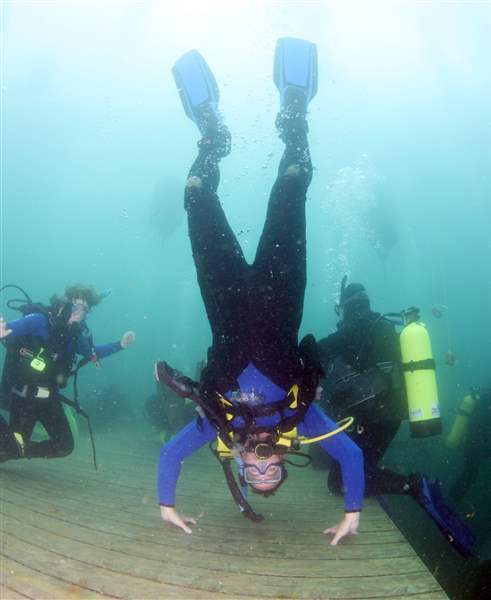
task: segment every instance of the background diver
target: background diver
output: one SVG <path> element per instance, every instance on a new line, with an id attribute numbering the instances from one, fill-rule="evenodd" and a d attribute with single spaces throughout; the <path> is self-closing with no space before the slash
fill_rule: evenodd
<path id="1" fill-rule="evenodd" d="M 191 168 L 185 190 L 185 205 L 192 248 L 199 283 L 213 335 L 206 367 L 195 395 L 204 417 L 191 422 L 161 449 L 158 476 L 158 491 L 162 518 L 191 534 L 191 529 L 175 508 L 175 490 L 183 459 L 218 437 L 221 444 L 239 463 L 240 483 L 248 484 L 255 492 L 267 495 L 279 488 L 287 475 L 283 458 L 288 447 L 287 434 L 294 432 L 311 437 L 335 431 L 337 426 L 312 404 L 318 383 L 320 367 L 315 358 L 315 342 L 311 335 L 298 342 L 306 281 L 305 199 L 313 172 L 307 138 L 306 107 L 316 92 L 316 46 L 302 40 L 288 38 L 278 40 L 275 57 L 275 82 L 280 92 L 282 106 L 275 123 L 285 147 L 270 197 L 266 220 L 253 265 L 247 264 L 239 244 L 227 221 L 216 192 L 219 181 L 218 162 L 230 152 L 230 135 L 217 114 L 218 89 L 208 66 L 195 50 L 185 55 L 175 64 L 174 74 L 186 112 L 197 124 L 202 134 L 197 158 Z M 345 497 L 345 514 L 340 524 L 323 532 L 334 534 L 333 545 L 346 535 L 357 532 L 363 495 L 363 466 L 361 451 L 344 433 L 319 443 L 341 465 Z M 231 487 L 234 497 L 247 516 L 258 520 L 241 492 Z M 156 366 L 157 379 L 166 381 L 174 375 L 164 362 Z M 174 377 L 174 386 L 194 388 L 191 381 Z"/>
<path id="2" fill-rule="evenodd" d="M 444 502 L 438 482 L 431 481 L 421 473 L 402 474 L 379 464 L 397 433 L 403 420 L 408 419 L 408 404 L 403 378 L 404 366 L 399 336 L 392 321 L 388 317 L 371 310 L 369 297 L 364 286 L 359 283 L 351 283 L 347 285 L 345 276 L 342 281 L 339 302 L 336 306 L 336 312 L 341 318 L 337 325 L 337 331 L 318 342 L 319 355 L 323 369 L 327 376 L 322 382 L 323 392 L 322 407 L 337 420 L 349 414 L 355 419 L 353 425 L 348 431 L 350 436 L 363 451 L 365 472 L 365 496 L 409 495 L 421 505 L 456 549 L 466 556 L 470 554 L 475 539 L 460 520 Z M 338 465 L 334 462 L 330 467 L 328 482 L 330 491 L 339 494 L 342 490 L 342 480 Z M 417 425 L 419 431 L 426 435 L 439 432 L 437 423 L 431 418 L 427 424 Z M 317 454 L 315 458 L 318 462 L 322 457 Z"/>
<path id="3" fill-rule="evenodd" d="M 336 306 L 336 312 L 341 318 L 337 326 L 337 331 L 318 342 L 319 357 L 327 378 L 322 380 L 323 394 L 322 407 L 336 418 L 349 414 L 355 418 L 352 437 L 364 452 L 366 496 L 398 493 L 407 493 L 411 486 L 410 478 L 378 465 L 397 432 L 403 419 L 407 418 L 407 404 L 404 394 L 402 376 L 400 368 L 402 362 L 398 336 L 393 324 L 378 313 L 371 310 L 369 298 L 363 285 L 356 283 L 345 284 L 347 278 L 343 278 L 339 302 Z M 342 487 L 341 474 L 334 463 L 330 469 L 328 484 L 332 492 L 339 493 Z"/>
<path id="4" fill-rule="evenodd" d="M 149 396 L 146 400 L 143 407 L 143 413 L 146 420 L 153 428 L 159 432 L 161 442 L 166 442 L 185 425 L 192 419 L 197 409 L 193 403 L 187 403 L 185 398 L 175 392 L 164 383 L 156 380 L 156 386 L 155 393 Z"/>
<path id="5" fill-rule="evenodd" d="M 3 407 L 10 409 L 9 427 L 0 416 L 0 461 L 16 458 L 51 458 L 68 456 L 73 450 L 74 442 L 72 433 L 62 405 L 63 397 L 59 390 L 65 387 L 74 366 L 76 355 L 81 355 L 85 360 L 95 362 L 127 347 L 135 340 L 135 334 L 130 331 L 123 334 L 120 341 L 102 345 L 94 345 L 86 320 L 91 308 L 99 304 L 101 298 L 91 286 L 78 284 L 66 288 L 64 297 L 52 296 L 49 307 L 33 303 L 29 300 L 18 308 L 26 316 L 7 322 L 0 318 L 0 336 L 7 350 L 2 376 Z M 39 420 L 48 434 L 48 439 L 36 442 L 31 440 L 33 429 Z"/>
<path id="6" fill-rule="evenodd" d="M 474 388 L 465 398 L 459 410 L 452 429 L 447 440 L 447 446 L 454 448 L 459 448 L 463 451 L 464 459 L 460 474 L 456 479 L 450 491 L 450 497 L 454 500 L 459 501 L 463 499 L 477 480 L 482 462 L 491 459 L 491 387 L 486 388 Z"/>

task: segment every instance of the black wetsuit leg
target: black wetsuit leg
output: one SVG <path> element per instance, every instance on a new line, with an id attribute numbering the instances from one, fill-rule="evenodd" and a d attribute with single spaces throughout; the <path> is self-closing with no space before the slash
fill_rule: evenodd
<path id="1" fill-rule="evenodd" d="M 25 398 L 21 398 L 15 394 L 10 394 L 10 428 L 12 432 L 20 433 L 25 443 L 31 438 L 31 436 L 37 419 L 38 403 L 40 401 L 29 397 Z M 19 457 L 18 452 L 17 451 L 15 458 Z"/>
<path id="2" fill-rule="evenodd" d="M 277 179 L 271 192 L 266 220 L 253 266 L 248 265 L 238 242 L 228 223 L 216 193 L 219 181 L 218 160 L 222 153 L 215 153 L 216 144 L 200 143 L 198 156 L 190 171 L 185 194 L 185 205 L 188 215 L 189 234 L 200 287 L 213 335 L 213 342 L 208 354 L 209 363 L 202 376 L 202 390 L 226 390 L 234 386 L 238 373 L 251 361 L 268 375 L 281 373 L 286 382 L 292 380 L 290 365 L 298 364 L 298 330 L 301 323 L 306 277 L 305 228 L 305 195 L 312 176 L 312 168 L 307 140 L 307 125 L 305 119 L 293 119 L 286 124 L 282 131 L 285 147 Z M 284 383 L 276 378 L 279 385 Z"/>
<path id="3" fill-rule="evenodd" d="M 67 456 L 74 450 L 74 441 L 61 401 L 56 398 L 45 400 L 31 398 L 17 399 L 12 403 L 10 429 L 21 434 L 25 442 L 24 457 L 29 458 L 53 458 Z M 32 432 L 36 421 L 41 422 L 48 435 L 49 439 L 38 442 L 31 441 Z"/>
<path id="4" fill-rule="evenodd" d="M 357 428 L 350 436 L 363 451 L 365 472 L 365 496 L 378 496 L 386 494 L 408 494 L 410 489 L 410 481 L 409 477 L 386 468 L 378 466 L 385 453 L 392 442 L 400 426 L 400 421 L 389 421 L 378 423 L 371 423 Z M 342 482 L 340 470 L 337 463 L 332 463 L 328 481 L 329 489 L 334 493 L 340 493 L 342 489 Z"/>
<path id="5" fill-rule="evenodd" d="M 282 135 L 285 145 L 277 176 L 270 195 L 266 219 L 253 264 L 250 287 L 253 292 L 250 296 L 251 306 L 249 327 L 257 339 L 256 352 L 262 352 L 263 356 L 256 357 L 275 366 L 275 371 L 285 370 L 298 351 L 298 333 L 302 318 L 306 279 L 306 230 L 305 207 L 307 190 L 312 178 L 312 166 L 307 137 L 307 122 L 297 118 L 295 122 L 283 128 Z"/>
<path id="6" fill-rule="evenodd" d="M 219 184 L 219 157 L 212 145 L 207 144 L 202 141 L 199 146 L 199 154 L 191 168 L 185 192 L 185 206 L 188 217 L 188 228 L 198 281 L 213 335 L 213 350 L 225 357 L 228 353 L 224 348 L 236 346 L 241 337 L 241 332 L 247 319 L 247 295 L 245 290 L 248 267 L 241 248 L 227 220 L 216 192 Z"/>
<path id="7" fill-rule="evenodd" d="M 19 450 L 12 431 L 11 429 L 3 417 L 0 414 L 0 462 L 14 458 L 19 458 Z"/>

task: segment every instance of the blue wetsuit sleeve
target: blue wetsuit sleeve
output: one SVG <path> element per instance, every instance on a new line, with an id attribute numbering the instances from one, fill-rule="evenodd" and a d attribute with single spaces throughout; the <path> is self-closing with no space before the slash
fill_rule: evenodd
<path id="1" fill-rule="evenodd" d="M 356 512 L 362 509 L 364 493 L 364 468 L 362 451 L 345 433 L 342 432 L 319 442 L 321 447 L 340 464 L 342 475 L 344 491 L 345 507 L 345 512 Z M 311 405 L 305 415 L 304 421 L 298 427 L 299 434 L 308 437 L 315 437 L 336 429 L 337 425 L 320 410 L 315 405 Z"/>
<path id="2" fill-rule="evenodd" d="M 12 333 L 7 336 L 6 341 L 10 338 L 13 338 L 25 335 L 30 335 L 43 338 L 47 340 L 49 335 L 46 317 L 41 313 L 32 313 L 34 314 L 29 314 L 21 318 L 10 321 L 6 323 L 7 329 L 11 329 Z"/>
<path id="3" fill-rule="evenodd" d="M 96 354 L 99 359 L 101 359 L 123 350 L 123 349 L 119 341 L 118 342 L 96 345 L 94 348 Z"/>
<path id="4" fill-rule="evenodd" d="M 92 336 L 90 334 L 87 329 L 87 335 L 82 335 L 78 338 L 76 351 L 76 353 L 90 359 L 93 349 L 98 359 L 101 359 L 122 350 L 120 342 L 109 343 L 92 346 L 91 341 Z"/>
<path id="5" fill-rule="evenodd" d="M 198 450 L 206 444 L 217 438 L 217 431 L 207 419 L 202 420 L 202 427 L 199 427 L 196 419 L 187 425 L 179 432 L 167 443 L 161 448 L 158 472 L 158 494 L 159 504 L 163 505 L 172 506 L 175 504 L 175 492 L 183 460 Z"/>

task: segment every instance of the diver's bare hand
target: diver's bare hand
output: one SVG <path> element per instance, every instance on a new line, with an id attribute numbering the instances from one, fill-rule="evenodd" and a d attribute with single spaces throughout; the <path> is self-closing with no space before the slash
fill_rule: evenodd
<path id="1" fill-rule="evenodd" d="M 122 336 L 120 342 L 121 348 L 126 349 L 135 341 L 136 337 L 136 336 L 135 332 L 131 331 L 126 331 Z"/>
<path id="2" fill-rule="evenodd" d="M 346 536 L 351 534 L 355 536 L 358 532 L 359 523 L 360 519 L 360 512 L 353 512 L 351 513 L 346 513 L 341 523 L 334 527 L 328 528 L 324 530 L 324 534 L 334 534 L 334 537 L 331 542 L 331 546 L 335 546 L 338 544 L 339 540 Z"/>
<path id="3" fill-rule="evenodd" d="M 12 333 L 12 330 L 7 328 L 6 322 L 5 322 L 4 318 L 0 316 L 0 339 L 2 339 L 6 337 Z"/>
<path id="4" fill-rule="evenodd" d="M 182 516 L 176 511 L 174 507 L 164 506 L 160 506 L 161 515 L 162 519 L 166 522 L 170 523 L 178 527 L 188 534 L 192 533 L 191 528 L 185 523 L 189 523 L 195 525 L 197 524 L 197 519 L 188 517 Z"/>

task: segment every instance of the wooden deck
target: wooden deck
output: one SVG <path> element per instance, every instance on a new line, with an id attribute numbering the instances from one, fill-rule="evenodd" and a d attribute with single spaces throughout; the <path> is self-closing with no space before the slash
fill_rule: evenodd
<path id="1" fill-rule="evenodd" d="M 188 599 L 289 598 L 362 599 L 372 598 L 430 600 L 448 598 L 404 538 L 375 501 L 366 502 L 360 534 L 333 549 L 321 530 L 336 523 L 341 514 L 342 501 L 326 494 L 325 472 L 290 468 L 290 478 L 274 498 L 253 497 L 254 507 L 268 518 L 259 525 L 242 518 L 228 494 L 220 467 L 206 449 L 186 463 L 178 492 L 180 512 L 192 516 L 204 513 L 191 536 L 162 523 L 155 498 L 155 475 L 159 445 L 145 433 L 136 431 L 128 435 L 97 436 L 99 471 L 94 472 L 88 441 L 81 437 L 73 457 L 56 460 L 11 461 L 0 465 L 0 599 L 171 598 Z"/>

